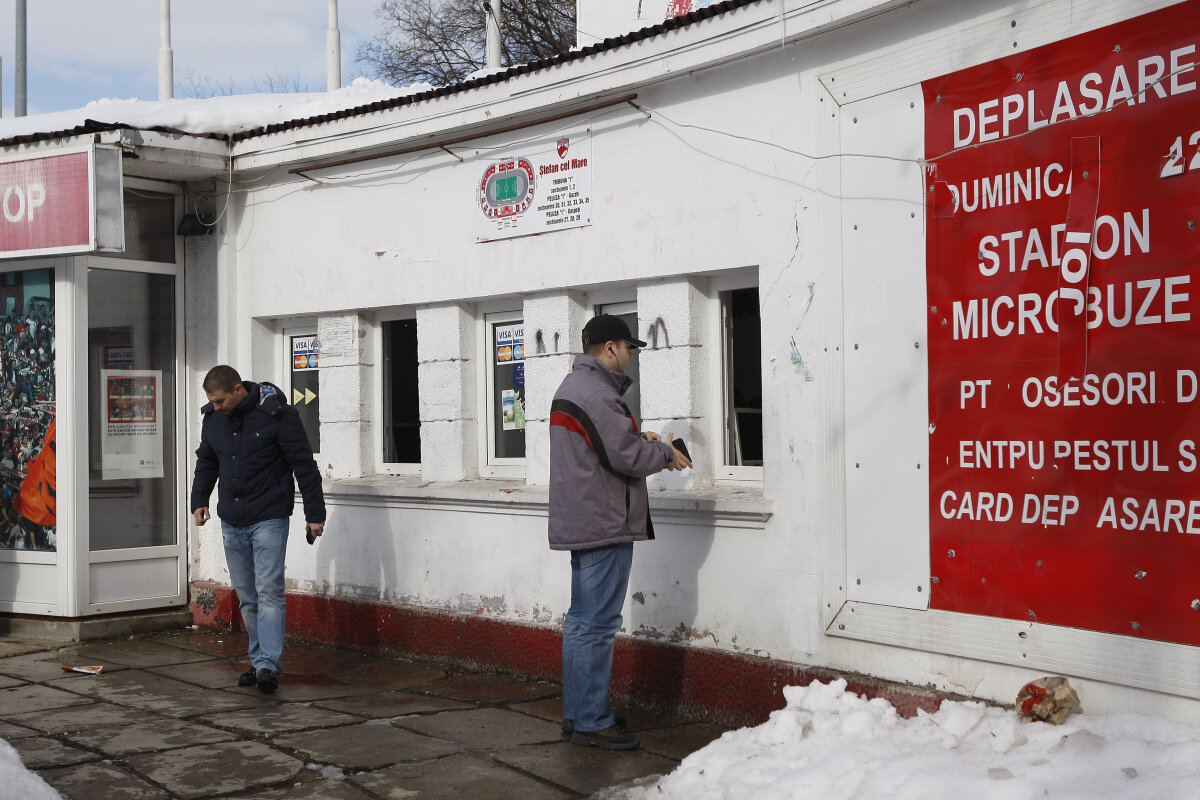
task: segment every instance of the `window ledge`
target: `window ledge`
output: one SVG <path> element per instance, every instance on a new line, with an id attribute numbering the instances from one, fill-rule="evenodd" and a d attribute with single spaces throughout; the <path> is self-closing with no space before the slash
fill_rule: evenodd
<path id="1" fill-rule="evenodd" d="M 549 486 L 528 484 L 523 481 L 483 479 L 465 481 L 423 482 L 418 476 L 386 475 L 357 479 L 325 479 L 324 486 L 326 499 L 331 505 L 350 506 L 379 506 L 391 508 L 413 508 L 546 517 Z M 763 528 L 773 512 L 773 503 L 764 496 L 760 487 L 722 485 L 693 490 L 671 490 L 651 492 L 650 503 L 654 519 L 662 523 L 705 525 L 719 523 L 724 527 Z"/>

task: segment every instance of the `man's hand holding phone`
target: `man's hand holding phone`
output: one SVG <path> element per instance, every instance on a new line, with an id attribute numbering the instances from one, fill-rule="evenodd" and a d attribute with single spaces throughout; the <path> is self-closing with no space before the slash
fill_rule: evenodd
<path id="1" fill-rule="evenodd" d="M 674 471 L 692 467 L 692 463 L 685 443 L 681 438 L 674 438 L 669 431 L 665 439 L 671 442 L 674 451 L 674 455 L 671 462 L 667 465 L 666 469 L 670 471 Z"/>

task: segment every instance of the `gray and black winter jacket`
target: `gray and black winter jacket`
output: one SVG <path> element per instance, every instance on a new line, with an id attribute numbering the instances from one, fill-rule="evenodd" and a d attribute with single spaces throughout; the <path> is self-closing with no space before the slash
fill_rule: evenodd
<path id="1" fill-rule="evenodd" d="M 665 442 L 652 442 L 641 439 L 635 419 L 620 398 L 633 382 L 628 376 L 611 370 L 593 356 L 579 355 L 556 393 L 551 406 L 550 461 L 549 544 L 552 550 L 577 550 L 652 538 L 645 477 L 663 470 L 673 459 L 673 448 Z"/>

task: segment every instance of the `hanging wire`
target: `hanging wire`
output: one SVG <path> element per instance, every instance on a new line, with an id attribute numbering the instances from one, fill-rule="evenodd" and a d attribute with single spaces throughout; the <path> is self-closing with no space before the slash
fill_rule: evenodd
<path id="1" fill-rule="evenodd" d="M 876 153 L 842 152 L 817 155 L 785 146 L 776 142 L 697 124 L 678 121 L 657 108 L 633 101 L 628 101 L 630 105 L 652 120 L 656 117 L 676 128 L 697 130 L 728 138 L 764 146 L 814 161 L 848 158 L 871 159 L 913 164 L 921 167 L 923 184 L 930 166 L 955 154 L 985 146 L 1013 141 L 1041 130 L 1091 118 L 1115 110 L 1124 105 L 1133 105 L 1138 99 L 1170 78 L 1195 68 L 1189 64 L 1166 74 L 1149 83 L 1127 100 L 1087 113 L 1052 122 L 1042 126 L 988 141 L 957 147 L 932 157 L 903 157 Z M 563 131 L 586 126 L 620 110 L 619 105 L 582 119 L 574 119 L 552 129 L 495 145 L 479 145 L 459 150 L 491 151 L 509 149 L 534 141 L 551 137 Z M 331 177 L 318 177 L 304 176 L 309 180 L 324 185 L 395 172 L 430 153 L 420 153 L 397 165 L 389 165 L 370 170 Z M 211 228 L 226 214 L 232 192 L 249 192 L 252 185 L 268 178 L 270 171 L 252 180 L 238 182 L 238 189 L 234 190 L 232 178 L 233 163 L 230 157 L 225 206 L 213 222 L 204 224 Z M 372 132 L 396 127 L 405 123 L 390 123 L 372 127 Z M 462 161 L 461 156 L 447 146 L 441 149 Z M 489 4 L 484 0 L 483 4 L 491 14 Z M 260 152 L 274 152 L 275 147 Z M 336 139 L 337 135 L 323 138 Z"/>
<path id="2" fill-rule="evenodd" d="M 231 196 L 233 189 L 232 173 L 233 169 L 233 155 L 228 156 L 228 163 L 227 188 L 224 205 L 220 213 L 210 222 L 205 222 L 201 216 L 197 205 L 195 195 L 192 199 L 193 205 L 193 211 L 201 225 L 210 228 L 215 227 L 222 218 L 229 208 Z"/>

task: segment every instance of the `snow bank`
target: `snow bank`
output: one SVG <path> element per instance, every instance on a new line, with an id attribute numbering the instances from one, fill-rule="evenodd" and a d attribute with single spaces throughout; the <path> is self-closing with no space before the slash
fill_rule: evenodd
<path id="1" fill-rule="evenodd" d="M 51 787 L 39 776 L 25 768 L 17 751 L 5 741 L 0 738 L 0 800 L 62 800 L 61 795 Z"/>
<path id="2" fill-rule="evenodd" d="M 1075 712 L 1060 726 L 1020 723 L 1015 712 L 972 702 L 944 702 L 938 712 L 905 719 L 884 699 L 867 700 L 846 692 L 844 680 L 783 689 L 787 705 L 758 727 L 732 731 L 686 758 L 675 772 L 652 783 L 605 790 L 595 800 L 835 800 L 893 798 L 900 800 L 1013 800 L 1031 798 L 1118 798 L 1122 800 L 1200 797 L 1200 730 L 1154 717 L 1131 714 L 1093 717 Z"/>

